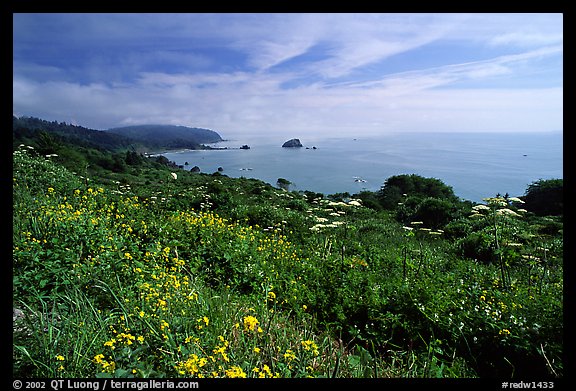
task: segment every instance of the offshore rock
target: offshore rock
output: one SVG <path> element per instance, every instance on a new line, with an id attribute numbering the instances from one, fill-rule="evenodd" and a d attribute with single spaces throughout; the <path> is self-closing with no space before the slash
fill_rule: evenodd
<path id="1" fill-rule="evenodd" d="M 295 138 L 285 142 L 282 146 L 283 147 L 292 148 L 299 147 L 303 147 L 299 139 Z"/>

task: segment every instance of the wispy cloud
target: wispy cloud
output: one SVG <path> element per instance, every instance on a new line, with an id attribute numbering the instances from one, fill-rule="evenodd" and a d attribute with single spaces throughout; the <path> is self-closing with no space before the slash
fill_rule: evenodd
<path id="1" fill-rule="evenodd" d="M 67 15 L 48 14 L 44 15 L 14 15 L 13 113 L 67 121 L 73 118 L 83 125 L 101 129 L 126 124 L 155 122 L 207 127 L 225 132 L 358 132 L 371 133 L 394 130 L 535 130 L 562 128 L 562 27 L 558 28 L 559 15 L 405 14 L 159 14 Z"/>
<path id="2" fill-rule="evenodd" d="M 563 50 L 562 46 L 551 46 L 516 54 L 505 55 L 490 59 L 458 64 L 454 64 L 414 71 L 402 72 L 389 75 L 377 80 L 332 84 L 332 86 L 338 85 L 356 88 L 363 87 L 383 87 L 393 95 L 411 93 L 422 90 L 450 85 L 454 83 L 469 80 L 483 79 L 495 76 L 515 73 L 515 65 L 522 64 L 529 60 L 561 54 Z"/>

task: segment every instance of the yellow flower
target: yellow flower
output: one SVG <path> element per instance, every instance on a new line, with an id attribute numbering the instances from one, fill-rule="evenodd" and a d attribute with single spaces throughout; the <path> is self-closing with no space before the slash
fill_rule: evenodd
<path id="1" fill-rule="evenodd" d="M 114 345 L 116 341 L 115 339 L 111 339 L 111 340 L 105 342 L 104 345 L 105 346 L 107 346 L 111 348 L 111 349 L 115 349 L 115 345 Z"/>
<path id="2" fill-rule="evenodd" d="M 203 317 L 198 319 L 197 322 L 204 322 L 207 327 L 209 323 L 209 318 L 206 316 Z M 200 324 L 198 327 L 197 325 L 198 329 L 199 329 L 203 328 L 202 327 Z"/>
<path id="3" fill-rule="evenodd" d="M 100 364 L 104 361 L 103 358 L 104 360 L 104 356 L 103 354 L 99 354 L 95 356 L 93 360 L 95 363 Z"/>
<path id="4" fill-rule="evenodd" d="M 306 351 L 312 351 L 313 355 L 315 356 L 319 354 L 318 348 L 314 341 L 310 340 L 304 340 L 300 342 L 302 343 L 301 344 Z"/>
<path id="5" fill-rule="evenodd" d="M 268 292 L 268 297 L 270 301 L 272 301 L 276 298 L 276 294 L 272 291 Z"/>
<path id="6" fill-rule="evenodd" d="M 257 347 L 254 347 L 253 351 L 256 353 L 260 353 L 261 349 Z"/>
<path id="7" fill-rule="evenodd" d="M 247 331 L 254 331 L 259 324 L 259 321 L 253 316 L 248 316 L 243 318 L 244 330 Z"/>
<path id="8" fill-rule="evenodd" d="M 289 362 L 290 362 L 295 359 L 296 359 L 296 357 L 293 351 L 289 349 L 287 349 L 285 354 L 283 355 L 285 359 Z"/>
<path id="9" fill-rule="evenodd" d="M 231 369 L 225 370 L 225 375 L 230 378 L 246 378 L 246 375 L 242 369 L 238 366 L 233 366 Z"/>
<path id="10" fill-rule="evenodd" d="M 57 355 L 56 358 L 56 360 L 60 361 L 64 361 L 65 360 L 64 356 L 60 355 Z"/>

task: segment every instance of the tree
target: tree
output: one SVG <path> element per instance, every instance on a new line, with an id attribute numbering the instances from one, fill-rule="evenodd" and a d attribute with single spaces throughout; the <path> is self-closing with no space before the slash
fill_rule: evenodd
<path id="1" fill-rule="evenodd" d="M 457 210 L 456 206 L 450 202 L 439 198 L 427 197 L 420 202 L 413 217 L 414 220 L 423 221 L 426 227 L 437 229 L 443 227 L 451 221 L 456 216 Z"/>
<path id="2" fill-rule="evenodd" d="M 289 187 L 289 186 L 293 183 L 288 180 L 283 178 L 278 178 L 277 182 L 277 186 L 280 188 L 285 190 L 288 191 Z"/>
<path id="3" fill-rule="evenodd" d="M 563 215 L 563 179 L 549 179 L 547 180 L 541 179 L 529 185 L 523 198 L 525 202 L 524 207 L 527 210 L 540 216 L 555 215 Z"/>
<path id="4" fill-rule="evenodd" d="M 404 197 L 414 197 L 422 199 L 428 197 L 443 199 L 450 202 L 457 202 L 458 200 L 453 191 L 452 187 L 448 186 L 438 179 L 434 178 L 427 178 L 414 174 L 403 174 L 389 177 L 386 181 L 378 193 L 378 198 L 382 206 L 386 209 L 395 209 L 399 203 L 403 202 Z"/>

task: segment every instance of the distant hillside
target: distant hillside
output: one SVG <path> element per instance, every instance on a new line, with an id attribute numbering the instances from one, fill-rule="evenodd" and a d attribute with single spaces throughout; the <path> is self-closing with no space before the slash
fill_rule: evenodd
<path id="1" fill-rule="evenodd" d="M 58 121 L 49 121 L 33 117 L 13 117 L 13 142 L 15 146 L 22 143 L 42 148 L 42 152 L 49 153 L 57 149 L 56 146 L 63 143 L 85 148 L 91 148 L 103 151 L 122 151 L 129 150 L 141 152 L 157 151 L 175 149 L 208 149 L 202 144 L 224 141 L 217 132 L 207 129 L 168 125 L 144 125 L 115 128 L 104 131 L 91 129 Z"/>
<path id="2" fill-rule="evenodd" d="M 136 141 L 121 135 L 97 130 L 90 129 L 80 126 L 64 123 L 66 122 L 49 121 L 33 117 L 17 117 L 13 116 L 13 142 L 16 146 L 21 143 L 28 144 L 41 140 L 41 143 L 46 144 L 70 143 L 78 146 L 110 151 L 120 150 L 135 146 Z"/>
<path id="3" fill-rule="evenodd" d="M 217 132 L 208 129 L 198 128 L 192 128 L 184 126 L 168 125 L 136 125 L 109 129 L 108 132 L 116 134 L 136 140 L 140 141 L 148 145 L 156 145 L 161 148 L 165 148 L 169 149 L 176 148 L 188 148 L 197 149 L 201 144 L 218 142 L 223 140 Z"/>

